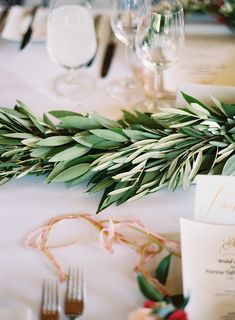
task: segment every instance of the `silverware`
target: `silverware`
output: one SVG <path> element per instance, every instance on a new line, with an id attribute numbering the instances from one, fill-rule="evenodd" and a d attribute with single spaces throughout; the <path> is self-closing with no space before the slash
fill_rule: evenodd
<path id="1" fill-rule="evenodd" d="M 67 317 L 72 320 L 82 315 L 84 311 L 84 305 L 85 301 L 84 294 L 84 278 L 82 270 L 78 268 L 70 268 L 69 271 L 67 283 L 67 287 L 65 301 L 65 308 L 64 312 Z"/>
<path id="2" fill-rule="evenodd" d="M 98 50 L 99 40 L 98 35 L 98 31 L 100 23 L 102 17 L 103 16 L 99 14 L 95 16 L 94 21 L 95 29 L 97 37 L 97 46 L 96 51 L 93 57 L 90 61 L 90 62 L 87 63 L 87 67 L 90 67 L 94 61 Z"/>
<path id="3" fill-rule="evenodd" d="M 101 76 L 102 78 L 106 76 L 108 74 L 111 64 L 113 58 L 115 53 L 116 47 L 115 36 L 110 27 L 110 34 L 109 41 L 106 47 L 102 64 L 101 69 Z"/>
<path id="4" fill-rule="evenodd" d="M 58 320 L 60 315 L 59 294 L 58 286 L 58 282 L 56 280 L 52 279 L 46 279 L 43 281 L 42 298 L 40 312 L 40 320 Z"/>
<path id="5" fill-rule="evenodd" d="M 32 9 L 30 13 L 31 19 L 30 23 L 27 30 L 26 31 L 23 36 L 22 39 L 20 46 L 20 50 L 24 49 L 25 47 L 29 42 L 31 38 L 33 32 L 33 28 L 32 28 L 35 16 L 36 16 L 36 13 L 39 7 L 39 5 L 35 5 Z"/>

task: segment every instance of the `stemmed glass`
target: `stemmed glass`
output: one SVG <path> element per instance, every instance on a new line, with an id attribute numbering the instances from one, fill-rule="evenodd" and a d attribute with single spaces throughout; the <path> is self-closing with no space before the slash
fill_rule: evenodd
<path id="1" fill-rule="evenodd" d="M 57 95 L 74 100 L 78 100 L 87 96 L 92 90 L 94 86 L 93 80 L 88 76 L 84 74 L 81 74 L 75 70 L 86 65 L 95 55 L 97 44 L 93 18 L 92 17 L 90 3 L 86 0 L 51 0 L 50 9 L 47 26 L 47 50 L 52 61 L 67 69 L 69 72 L 56 78 L 53 84 L 53 89 Z"/>
<path id="2" fill-rule="evenodd" d="M 126 51 L 125 57 L 127 69 L 131 68 L 130 67 L 130 54 L 134 49 L 136 32 L 138 24 L 144 5 L 144 0 L 112 0 L 111 5 L 111 16 L 110 20 L 112 29 L 117 39 L 118 39 L 125 45 Z M 117 81 L 112 82 L 107 88 L 108 93 L 110 97 L 120 101 L 130 101 L 136 94 L 136 81 L 132 78 L 128 78 Z"/>
<path id="3" fill-rule="evenodd" d="M 153 104 L 148 104 L 154 108 L 158 106 L 164 106 L 167 99 L 172 99 L 176 96 L 171 92 L 167 92 L 164 88 L 163 77 L 163 71 L 176 63 L 179 58 L 184 46 L 184 16 L 182 4 L 177 0 L 146 0 L 146 5 L 138 25 L 135 44 L 136 46 L 136 53 L 141 60 L 145 67 L 154 72 L 155 76 L 154 88 L 155 94 Z"/>

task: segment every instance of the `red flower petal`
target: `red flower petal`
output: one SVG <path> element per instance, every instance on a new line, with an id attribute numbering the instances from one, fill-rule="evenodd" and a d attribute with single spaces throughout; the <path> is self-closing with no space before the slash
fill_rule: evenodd
<path id="1" fill-rule="evenodd" d="M 173 312 L 168 318 L 168 320 L 187 320 L 188 318 L 186 312 L 183 310 L 177 310 Z"/>
<path id="2" fill-rule="evenodd" d="M 143 307 L 146 308 L 155 308 L 157 305 L 157 303 L 153 301 L 149 300 L 148 300 L 144 302 Z"/>

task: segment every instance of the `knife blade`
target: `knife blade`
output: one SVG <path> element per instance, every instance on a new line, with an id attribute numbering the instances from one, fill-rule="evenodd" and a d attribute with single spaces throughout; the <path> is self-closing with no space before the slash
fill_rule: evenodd
<path id="1" fill-rule="evenodd" d="M 33 28 L 32 28 L 35 16 L 37 11 L 39 7 L 39 5 L 35 5 L 37 6 L 34 6 L 30 13 L 31 17 L 31 20 L 27 30 L 26 31 L 23 36 L 22 39 L 20 46 L 20 50 L 24 49 L 25 47 L 29 42 L 31 38 L 33 32 Z"/>
<path id="2" fill-rule="evenodd" d="M 115 37 L 112 31 L 111 29 L 111 31 L 110 38 L 108 43 L 106 47 L 104 56 L 101 68 L 101 77 L 103 78 L 108 74 L 111 64 L 112 61 L 115 53 L 116 47 L 116 42 L 114 41 Z"/>
<path id="3" fill-rule="evenodd" d="M 0 33 L 1 33 L 6 23 L 7 18 L 10 10 L 10 6 L 6 6 L 2 11 L 0 14 Z"/>

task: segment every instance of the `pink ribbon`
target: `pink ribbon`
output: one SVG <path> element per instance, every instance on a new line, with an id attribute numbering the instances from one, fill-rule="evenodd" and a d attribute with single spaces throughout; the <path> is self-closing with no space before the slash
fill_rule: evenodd
<path id="1" fill-rule="evenodd" d="M 142 272 L 147 278 L 151 280 L 162 293 L 167 294 L 167 290 L 163 285 L 150 275 L 146 269 L 146 265 L 148 261 L 158 254 L 162 252 L 163 249 L 175 255 L 180 255 L 180 246 L 179 242 L 168 239 L 158 234 L 150 232 L 142 223 L 141 221 L 134 219 L 119 220 L 113 219 L 105 220 L 99 219 L 89 214 L 69 214 L 55 217 L 45 224 L 29 233 L 26 237 L 25 241 L 28 246 L 35 248 L 43 253 L 49 260 L 56 270 L 61 281 L 63 281 L 67 276 L 61 264 L 51 252 L 52 249 L 63 248 L 80 243 L 79 239 L 71 242 L 67 242 L 54 245 L 50 245 L 50 236 L 53 230 L 56 225 L 65 221 L 72 220 L 81 219 L 93 225 L 99 232 L 99 239 L 103 247 L 111 253 L 114 253 L 113 244 L 117 242 L 134 249 L 138 256 L 138 263 L 133 270 Z M 134 238 L 127 232 L 131 230 L 142 236 L 142 239 Z"/>

